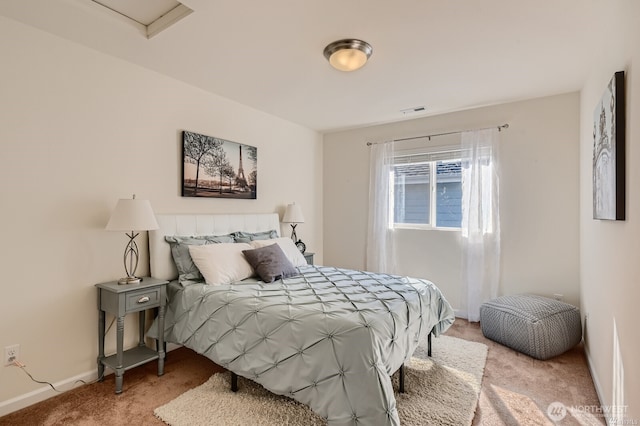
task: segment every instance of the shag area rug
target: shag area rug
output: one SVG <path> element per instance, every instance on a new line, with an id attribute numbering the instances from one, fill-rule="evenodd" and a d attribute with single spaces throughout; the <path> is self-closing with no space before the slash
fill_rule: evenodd
<path id="1" fill-rule="evenodd" d="M 487 345 L 446 336 L 432 339 L 432 359 L 427 356 L 426 342 L 420 345 L 405 370 L 405 393 L 395 393 L 400 420 L 403 426 L 448 425 L 470 425 L 476 409 L 487 355 Z M 252 381 L 239 377 L 239 392 L 233 393 L 230 389 L 230 373 L 219 373 L 213 375 L 206 383 L 188 391 L 166 404 L 154 410 L 154 415 L 171 426 L 246 425 L 276 426 L 287 425 L 294 426 L 327 425 L 325 421 L 304 405 L 286 397 L 273 394 Z M 393 378 L 394 389 L 399 385 L 396 373 Z"/>

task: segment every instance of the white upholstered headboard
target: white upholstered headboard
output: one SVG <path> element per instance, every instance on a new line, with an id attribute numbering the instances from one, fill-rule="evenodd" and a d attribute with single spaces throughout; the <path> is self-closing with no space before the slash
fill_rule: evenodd
<path id="1" fill-rule="evenodd" d="M 266 214 L 235 214 L 225 215 L 221 214 L 209 215 L 185 215 L 181 214 L 171 215 L 156 215 L 159 226 L 157 230 L 149 231 L 149 247 L 150 269 L 151 276 L 156 278 L 170 280 L 177 279 L 178 275 L 170 250 L 170 246 L 165 240 L 165 236 L 223 235 L 238 231 L 255 232 L 274 230 L 280 235 L 280 225 L 278 213 L 268 213 Z"/>

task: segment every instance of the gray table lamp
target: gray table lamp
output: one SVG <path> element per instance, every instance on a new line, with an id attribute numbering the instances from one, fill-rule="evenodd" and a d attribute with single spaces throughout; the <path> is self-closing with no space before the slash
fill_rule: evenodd
<path id="1" fill-rule="evenodd" d="M 136 199 L 134 194 L 132 199 L 120 199 L 111 215 L 109 222 L 106 226 L 106 230 L 113 231 L 130 231 L 130 233 L 124 233 L 129 237 L 129 241 L 125 248 L 123 260 L 126 274 L 126 277 L 122 278 L 117 282 L 120 284 L 131 284 L 138 283 L 142 280 L 135 275 L 139 259 L 139 250 L 137 245 L 135 239 L 140 233 L 135 231 L 145 231 L 158 229 L 159 227 L 149 201 L 145 200 Z"/>

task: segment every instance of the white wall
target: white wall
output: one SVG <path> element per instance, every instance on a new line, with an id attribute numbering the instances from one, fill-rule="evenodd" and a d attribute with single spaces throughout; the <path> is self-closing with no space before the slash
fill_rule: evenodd
<path id="1" fill-rule="evenodd" d="M 579 184 L 579 94 L 563 95 L 501 105 L 329 134 L 324 137 L 324 258 L 327 264 L 360 269 L 365 265 L 369 151 L 366 141 L 377 141 L 509 123 L 510 129 L 501 132 L 501 167 L 502 273 L 501 294 L 528 292 L 547 295 L 561 292 L 570 303 L 579 305 L 579 232 L 578 228 Z M 396 230 L 399 259 L 398 273 L 431 279 L 440 287 L 454 308 L 460 307 L 460 237 L 458 231 Z M 441 143 L 435 137 L 432 143 Z"/>
<path id="2" fill-rule="evenodd" d="M 637 317 L 637 308 L 640 297 L 640 199 L 639 195 L 640 175 L 640 150 L 638 146 L 640 134 L 640 29 L 637 22 L 640 15 L 640 3 L 635 0 L 616 0 L 610 2 L 607 14 L 601 17 L 604 46 L 593 50 L 594 62 L 590 76 L 581 93 L 580 189 L 581 275 L 582 310 L 588 317 L 585 328 L 587 353 L 602 404 L 607 405 L 627 405 L 626 419 L 640 421 L 640 364 L 637 357 L 640 352 L 640 336 Z M 602 221 L 592 219 L 592 171 L 594 110 L 615 71 L 626 71 L 626 221 Z M 616 358 L 614 348 L 616 336 L 619 342 L 620 355 Z M 615 370 L 622 367 L 624 374 L 620 380 L 616 379 Z"/>
<path id="3" fill-rule="evenodd" d="M 0 194 L 3 243 L 0 247 L 0 268 L 3 272 L 0 302 L 0 350 L 11 344 L 20 344 L 21 358 L 36 379 L 58 382 L 96 370 L 97 344 L 97 316 L 95 283 L 116 279 L 123 275 L 122 254 L 126 240 L 125 234 L 103 230 L 118 199 L 133 195 L 150 200 L 156 213 L 215 213 L 282 212 L 286 204 L 295 201 L 302 206 L 306 222 L 298 227 L 298 234 L 317 255 L 316 260 L 322 263 L 322 137 L 316 132 L 210 94 L 193 87 L 4 18 L 0 17 L 1 94 L 0 99 Z M 238 200 L 181 198 L 181 130 L 194 131 L 258 147 L 258 200 Z M 30 381 L 17 367 L 0 367 L 0 410 L 7 410 L 7 402 L 44 387 Z M 127 318 L 127 339 L 135 342 L 135 328 Z M 148 273 L 146 248 L 138 273 Z M 113 348 L 113 329 L 106 342 Z M 146 233 L 140 242 L 146 247 Z"/>

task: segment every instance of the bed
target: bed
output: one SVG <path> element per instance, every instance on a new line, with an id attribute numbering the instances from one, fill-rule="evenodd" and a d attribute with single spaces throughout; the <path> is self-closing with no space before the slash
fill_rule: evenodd
<path id="1" fill-rule="evenodd" d="M 149 233 L 151 276 L 171 281 L 168 287 L 169 301 L 165 321 L 165 341 L 181 344 L 203 355 L 237 375 L 253 380 L 276 394 L 285 395 L 305 404 L 333 425 L 400 425 L 390 376 L 408 361 L 419 342 L 431 334 L 438 336 L 454 322 L 453 310 L 436 286 L 427 280 L 329 267 L 297 264 L 296 275 L 267 283 L 254 277 L 224 285 L 209 285 L 195 281 L 177 282 L 178 272 L 166 236 L 220 236 L 242 231 L 249 234 L 279 233 L 280 226 L 278 214 L 251 214 L 247 215 L 157 215 L 159 229 Z"/>

